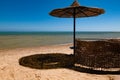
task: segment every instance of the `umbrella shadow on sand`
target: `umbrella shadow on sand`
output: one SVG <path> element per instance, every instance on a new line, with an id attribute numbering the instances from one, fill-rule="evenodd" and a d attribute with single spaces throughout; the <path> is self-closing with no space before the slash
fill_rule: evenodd
<path id="1" fill-rule="evenodd" d="M 101 71 L 89 69 L 84 68 L 80 67 L 78 67 L 74 66 L 74 55 L 70 54 L 72 55 L 57 53 L 58 54 L 52 53 L 53 54 L 48 53 L 50 54 L 37 54 L 23 57 L 19 59 L 19 64 L 26 67 L 37 69 L 54 69 L 65 68 L 80 72 L 94 74 L 99 74 L 103 75 L 108 74 L 112 74 L 117 75 L 115 74 L 120 74 L 120 71 Z"/>

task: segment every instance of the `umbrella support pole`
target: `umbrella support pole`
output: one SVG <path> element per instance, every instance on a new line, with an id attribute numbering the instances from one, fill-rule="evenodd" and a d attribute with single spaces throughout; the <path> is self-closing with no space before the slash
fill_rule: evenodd
<path id="1" fill-rule="evenodd" d="M 73 53 L 74 57 L 74 64 L 75 62 L 75 48 L 76 48 L 75 44 L 76 32 L 75 34 L 76 28 L 76 19 L 75 15 L 76 9 L 74 7 L 73 18 L 73 31 L 74 29 L 73 34 L 74 34 L 73 37 L 73 45 L 74 49 Z"/>

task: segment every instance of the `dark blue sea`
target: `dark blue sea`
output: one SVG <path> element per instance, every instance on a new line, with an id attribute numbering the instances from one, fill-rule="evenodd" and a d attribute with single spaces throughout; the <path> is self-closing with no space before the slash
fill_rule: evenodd
<path id="1" fill-rule="evenodd" d="M 73 32 L 0 32 L 0 49 L 13 48 L 29 47 L 33 47 L 46 45 L 50 45 L 63 44 L 72 43 L 73 41 Z M 120 38 L 120 32 L 76 32 L 76 38 L 80 38 L 82 40 L 96 40 L 110 38 Z"/>

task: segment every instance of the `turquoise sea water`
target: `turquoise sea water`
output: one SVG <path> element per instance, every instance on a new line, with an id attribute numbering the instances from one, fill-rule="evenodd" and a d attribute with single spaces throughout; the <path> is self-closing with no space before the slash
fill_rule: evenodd
<path id="1" fill-rule="evenodd" d="M 0 32 L 0 49 L 16 48 L 27 47 L 33 47 L 37 46 L 50 45 L 59 44 L 72 43 L 73 41 L 73 33 L 71 32 Z M 112 38 L 120 38 L 120 32 L 76 32 L 76 37 L 81 39 L 84 40 L 95 40 L 99 39 Z"/>

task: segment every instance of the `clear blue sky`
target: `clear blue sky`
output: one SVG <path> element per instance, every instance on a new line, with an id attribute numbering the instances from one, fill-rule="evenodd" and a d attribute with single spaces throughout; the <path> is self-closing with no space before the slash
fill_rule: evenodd
<path id="1" fill-rule="evenodd" d="M 58 18 L 50 16 L 49 13 L 52 10 L 58 8 L 63 8 L 69 6 L 75 0 L 0 0 L 0 31 L 72 31 L 73 29 L 73 19 L 71 18 L 65 19 L 67 18 Z M 80 5 L 84 6 L 97 7 L 105 9 L 105 14 L 96 17 L 82 18 L 78 18 L 76 23 L 77 31 L 120 31 L 120 0 L 78 0 L 80 4 Z"/>

